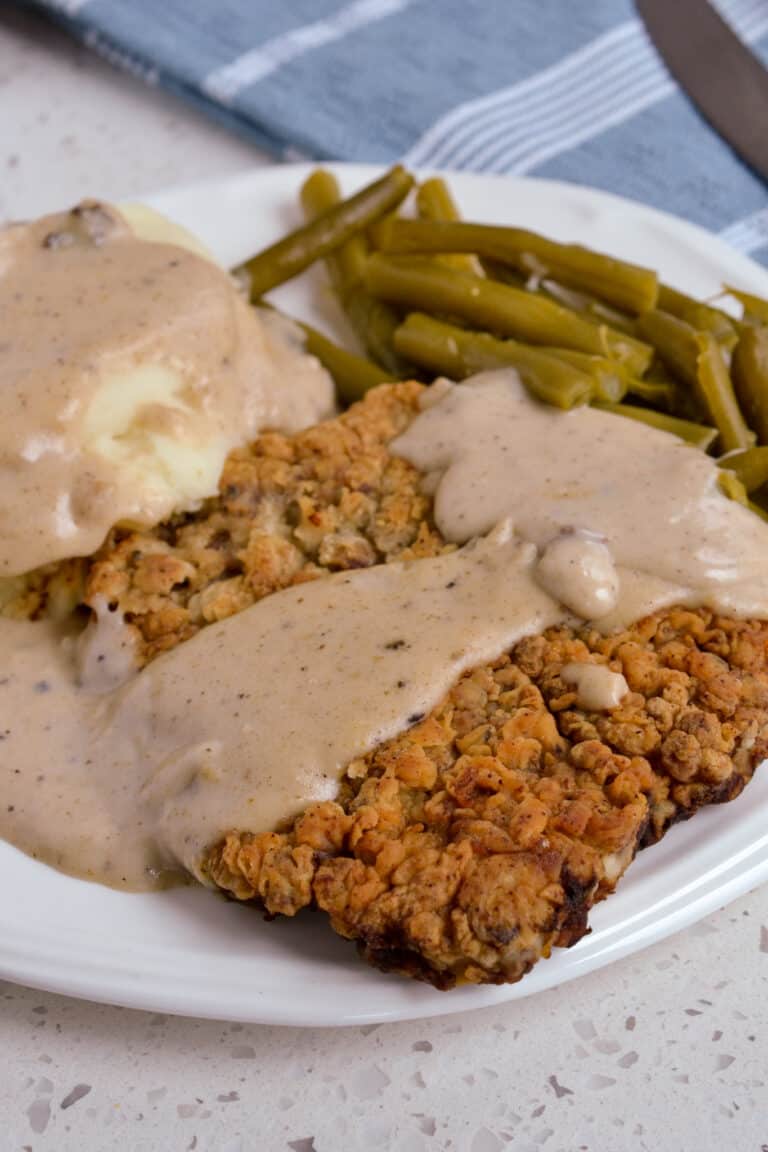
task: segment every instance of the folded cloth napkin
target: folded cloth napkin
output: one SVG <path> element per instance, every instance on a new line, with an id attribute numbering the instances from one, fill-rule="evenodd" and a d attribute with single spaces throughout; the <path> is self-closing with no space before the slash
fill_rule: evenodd
<path id="1" fill-rule="evenodd" d="M 731 244 L 768 264 L 768 190 L 702 119 L 668 73 L 629 0 L 280 0 L 17 0 L 49 11 L 96 51 L 150 83 L 172 89 L 282 159 L 335 159 L 382 162 L 404 159 L 409 165 L 557 178 L 592 185 L 663 208 L 720 233 Z M 763 60 L 768 60 L 768 0 L 715 0 L 722 15 Z"/>

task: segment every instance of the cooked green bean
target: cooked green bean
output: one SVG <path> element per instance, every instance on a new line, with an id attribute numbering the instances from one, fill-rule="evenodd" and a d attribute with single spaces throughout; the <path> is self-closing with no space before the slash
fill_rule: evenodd
<path id="1" fill-rule="evenodd" d="M 648 373 L 652 382 L 677 383 L 674 392 L 665 389 L 665 395 L 675 397 L 674 414 L 695 422 L 708 418 L 708 413 L 699 396 L 697 363 L 699 352 L 697 333 L 687 322 L 660 310 L 655 310 L 641 316 L 637 321 L 636 332 L 655 347 L 656 357 Z"/>
<path id="2" fill-rule="evenodd" d="M 639 399 L 653 407 L 669 413 L 677 415 L 680 404 L 679 389 L 673 380 L 651 379 L 646 377 L 642 379 L 634 378 L 628 378 L 626 391 L 632 396 Z"/>
<path id="3" fill-rule="evenodd" d="M 664 391 L 656 394 L 664 396 L 667 402 L 659 405 L 673 415 L 695 422 L 706 422 L 704 410 L 692 385 L 681 380 L 680 376 L 675 374 L 656 352 L 650 367 L 643 377 L 641 383 L 647 383 L 652 386 L 663 385 Z M 649 396 L 646 401 L 657 407 L 656 401 Z"/>
<path id="4" fill-rule="evenodd" d="M 597 323 L 606 323 L 615 328 L 630 335 L 635 333 L 635 319 L 624 312 L 609 306 L 595 297 L 571 287 L 567 287 L 548 277 L 539 281 L 537 290 L 566 307 L 589 316 Z"/>
<path id="5" fill-rule="evenodd" d="M 681 381 L 691 389 L 695 389 L 697 385 L 697 359 L 699 351 L 696 339 L 696 331 L 690 324 L 662 310 L 652 310 L 639 317 L 636 326 L 637 333 L 645 340 L 653 345 L 661 359 Z"/>
<path id="6" fill-rule="evenodd" d="M 570 365 L 579 384 L 573 393 L 576 403 L 583 403 L 587 378 L 591 383 L 590 398 L 608 403 L 615 403 L 622 399 L 627 389 L 627 380 L 621 366 L 607 358 L 558 347 L 527 347 L 510 340 L 498 340 L 485 333 L 460 328 L 419 313 L 411 313 L 396 333 L 395 342 L 402 354 L 427 369 L 460 379 L 475 372 L 497 367 L 518 366 L 524 361 L 533 364 L 535 357 L 528 357 L 528 353 L 541 354 L 549 359 L 535 362 L 546 368 L 551 367 L 550 378 L 557 376 L 558 389 L 567 378 L 554 368 L 554 361 Z"/>
<path id="7" fill-rule="evenodd" d="M 721 458 L 718 463 L 721 468 L 733 472 L 745 487 L 748 493 L 752 493 L 768 482 L 768 446 L 760 446 L 732 453 Z"/>
<path id="8" fill-rule="evenodd" d="M 633 375 L 642 375 L 650 362 L 652 351 L 650 347 L 607 326 L 597 326 L 549 300 L 493 281 L 440 267 L 428 260 L 411 259 L 375 253 L 368 260 L 365 285 L 373 295 L 410 308 L 453 316 L 496 334 L 513 336 L 536 344 L 557 345 L 616 359 Z"/>
<path id="9" fill-rule="evenodd" d="M 733 381 L 738 399 L 749 425 L 755 430 L 759 444 L 768 445 L 768 329 L 760 327 L 744 327 L 733 355 L 732 362 Z"/>
<path id="10" fill-rule="evenodd" d="M 353 327 L 359 336 L 369 357 L 389 374 L 389 380 L 401 378 L 409 374 L 408 367 L 396 353 L 394 347 L 394 333 L 399 323 L 399 317 L 388 305 L 361 290 L 348 296 L 345 305 L 345 310 Z"/>
<path id="11" fill-rule="evenodd" d="M 457 328 L 422 314 L 415 313 L 408 316 L 395 335 L 395 345 L 402 355 L 432 372 L 460 380 L 483 370 L 504 367 L 515 367 L 528 390 L 541 401 L 567 410 L 591 399 L 593 384 L 591 377 L 568 364 L 549 351 L 508 340 L 499 340 L 487 334 Z"/>
<path id="12" fill-rule="evenodd" d="M 393 220 L 397 219 L 399 214 L 397 208 L 394 211 L 387 213 L 379 219 L 375 221 L 366 231 L 366 237 L 368 241 L 370 249 L 379 250 L 380 246 L 380 238 Z"/>
<path id="13" fill-rule="evenodd" d="M 755 440 L 742 415 L 722 351 L 713 333 L 698 331 L 685 321 L 660 310 L 656 310 L 639 317 L 637 331 L 653 344 L 661 358 L 689 388 L 698 401 L 707 420 L 717 427 L 720 435 L 720 447 L 725 452 L 749 447 Z"/>
<path id="14" fill-rule="evenodd" d="M 361 282 L 368 250 L 364 233 L 358 231 L 336 250 L 326 256 L 325 263 L 332 286 L 339 295 L 343 296 L 353 284 Z M 339 184 L 334 174 L 322 168 L 313 171 L 301 187 L 300 196 L 305 218 L 309 221 L 316 220 L 341 202 L 342 198 Z"/>
<path id="15" fill-rule="evenodd" d="M 662 283 L 659 287 L 658 308 L 686 322 L 696 329 L 711 332 L 722 346 L 733 348 L 738 337 L 738 333 L 732 318 L 722 310 L 697 300 Z"/>
<path id="16" fill-rule="evenodd" d="M 530 290 L 531 275 L 517 270 L 508 265 L 505 265 L 495 261 L 486 259 L 482 262 L 485 274 L 492 279 L 517 288 Z"/>
<path id="17" fill-rule="evenodd" d="M 461 219 L 460 213 L 446 182 L 441 177 L 432 177 L 418 186 L 416 194 L 416 208 L 420 218 L 435 221 L 457 221 Z M 478 275 L 484 274 L 480 260 L 473 254 L 449 254 L 436 257 L 440 263 Z"/>
<path id="18" fill-rule="evenodd" d="M 357 233 L 366 229 L 375 221 L 403 201 L 413 183 L 413 178 L 401 166 L 396 166 L 380 179 L 329 210 L 315 220 L 294 231 L 247 261 L 243 267 L 250 277 L 250 299 L 255 300 L 280 284 L 293 278 L 312 264 L 337 249 Z"/>
<path id="19" fill-rule="evenodd" d="M 368 360 L 337 345 L 320 332 L 305 323 L 283 313 L 268 304 L 260 304 L 259 307 L 277 315 L 293 324 L 304 333 L 304 351 L 316 357 L 334 379 L 339 397 L 345 403 L 350 404 L 362 398 L 368 390 L 391 379 L 390 375 Z"/>
<path id="20" fill-rule="evenodd" d="M 325 263 L 332 286 L 355 331 L 371 359 L 394 377 L 405 375 L 406 367 L 394 351 L 393 340 L 394 332 L 399 323 L 399 317 L 389 305 L 369 295 L 365 290 L 362 283 L 369 245 L 363 232 L 351 236 L 340 248 L 326 256 Z M 301 202 L 308 220 L 316 219 L 336 206 L 341 200 L 340 188 L 334 175 L 327 170 L 317 169 L 305 181 L 301 190 Z"/>
<path id="21" fill-rule="evenodd" d="M 604 255 L 578 245 L 560 244 L 523 229 L 459 222 L 396 219 L 383 230 L 381 245 L 385 251 L 405 253 L 470 252 L 481 257 L 507 264 L 526 272 L 539 272 L 567 285 L 582 289 L 624 310 L 637 313 L 656 307 L 658 292 L 658 277 L 654 271 Z"/>
<path id="22" fill-rule="evenodd" d="M 634 382 L 616 361 L 604 357 L 558 347 L 548 348 L 546 351 L 591 377 L 593 384 L 593 400 L 607 403 L 617 403 L 621 401 Z"/>
<path id="23" fill-rule="evenodd" d="M 729 285 L 724 285 L 724 291 L 738 301 L 743 307 L 745 321 L 760 324 L 768 324 L 768 300 L 751 293 L 744 292 Z"/>
<path id="24" fill-rule="evenodd" d="M 711 446 L 718 434 L 717 429 L 654 411 L 650 409 L 621 404 L 612 405 L 598 404 L 594 405 L 602 410 L 633 419 L 677 436 L 687 442 L 705 451 Z"/>
<path id="25" fill-rule="evenodd" d="M 710 332 L 698 332 L 696 336 L 699 353 L 697 359 L 697 382 L 698 392 L 711 421 L 718 429 L 721 450 L 725 452 L 748 448 L 755 443 L 755 436 L 746 423 L 740 409 L 731 378 L 720 347 L 715 337 Z"/>
<path id="26" fill-rule="evenodd" d="M 560 305 L 588 317 L 596 324 L 605 324 L 632 337 L 635 333 L 635 318 L 608 305 L 587 293 L 563 285 L 549 277 L 542 278 L 534 273 L 523 273 L 513 267 L 485 259 L 482 263 L 486 274 L 493 279 L 512 286 L 542 295 Z"/>
<path id="27" fill-rule="evenodd" d="M 421 218 L 436 221 L 455 221 L 460 219 L 458 208 L 447 184 L 441 177 L 432 177 L 418 185 L 416 192 L 416 207 Z"/>
<path id="28" fill-rule="evenodd" d="M 391 374 L 366 359 L 338 346 L 321 333 L 304 324 L 300 324 L 306 336 L 305 350 L 319 360 L 335 380 L 338 397 L 346 404 L 350 404 L 362 398 L 368 390 L 380 384 L 391 380 Z"/>
<path id="29" fill-rule="evenodd" d="M 749 503 L 747 495 L 747 491 L 743 483 L 733 472 L 727 471 L 720 471 L 718 478 L 718 485 L 720 489 L 728 498 L 746 506 Z"/>

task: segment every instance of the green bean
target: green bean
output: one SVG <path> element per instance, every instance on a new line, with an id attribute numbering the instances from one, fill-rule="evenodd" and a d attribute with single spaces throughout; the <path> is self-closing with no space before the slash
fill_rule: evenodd
<path id="1" fill-rule="evenodd" d="M 732 318 L 725 312 L 684 294 L 662 283 L 659 287 L 658 308 L 688 323 L 696 329 L 711 332 L 722 346 L 732 349 L 739 337 Z"/>
<path id="2" fill-rule="evenodd" d="M 612 405 L 596 404 L 602 410 L 633 419 L 677 436 L 688 443 L 706 451 L 718 436 L 717 429 L 654 411 L 650 409 L 621 404 Z"/>
<path id="3" fill-rule="evenodd" d="M 531 275 L 517 270 L 511 267 L 492 260 L 485 259 L 482 263 L 486 275 L 491 279 L 516 288 L 530 290 Z"/>
<path id="4" fill-rule="evenodd" d="M 732 453 L 719 459 L 718 463 L 721 468 L 733 472 L 745 487 L 748 493 L 752 493 L 768 482 L 768 446 L 760 446 Z"/>
<path id="5" fill-rule="evenodd" d="M 461 219 L 460 213 L 446 182 L 441 177 L 432 177 L 418 186 L 416 194 L 416 208 L 420 218 L 433 221 L 457 221 Z M 447 266 L 479 275 L 484 274 L 480 260 L 473 254 L 449 254 L 439 256 L 435 259 Z"/>
<path id="6" fill-rule="evenodd" d="M 738 399 L 749 425 L 755 430 L 759 444 L 768 446 L 768 329 L 760 327 L 745 327 L 742 331 L 732 359 L 733 381 Z"/>
<path id="7" fill-rule="evenodd" d="M 751 293 L 744 292 L 729 285 L 724 285 L 724 291 L 741 303 L 744 311 L 744 320 L 748 322 L 768 325 L 768 300 Z"/>
<path id="8" fill-rule="evenodd" d="M 569 288 L 548 277 L 541 278 L 535 274 L 521 272 L 509 266 L 494 261 L 483 260 L 483 268 L 487 275 L 493 279 L 512 286 L 542 295 L 560 305 L 591 319 L 595 324 L 605 324 L 632 337 L 635 333 L 635 319 L 629 315 L 607 305 L 596 298 L 573 288 Z"/>
<path id="9" fill-rule="evenodd" d="M 336 250 L 326 255 L 325 262 L 331 284 L 355 331 L 372 360 L 396 378 L 406 373 L 406 367 L 394 351 L 393 342 L 394 332 L 399 323 L 399 317 L 389 305 L 370 296 L 364 289 L 362 283 L 368 252 L 367 240 L 363 233 L 357 233 Z M 302 185 L 301 200 L 306 217 L 310 220 L 316 219 L 336 206 L 341 200 L 340 188 L 334 175 L 325 169 L 316 169 Z"/>
<path id="10" fill-rule="evenodd" d="M 644 378 L 652 381 L 678 385 L 678 382 L 673 374 L 656 353 Z"/>
<path id="11" fill-rule="evenodd" d="M 748 448 L 755 442 L 755 436 L 748 427 L 741 412 L 731 379 L 722 351 L 713 335 L 708 332 L 698 332 L 696 336 L 699 353 L 697 359 L 697 384 L 699 395 L 713 424 L 718 428 L 720 447 L 725 452 Z"/>
<path id="12" fill-rule="evenodd" d="M 634 319 L 626 313 L 609 306 L 587 293 L 566 287 L 551 278 L 547 277 L 540 281 L 537 290 L 544 293 L 552 299 L 566 307 L 589 316 L 597 323 L 606 323 L 615 328 L 630 335 L 635 333 Z"/>
<path id="13" fill-rule="evenodd" d="M 627 382 L 626 392 L 652 407 L 677 415 L 680 404 L 679 390 L 673 380 L 646 379 L 630 378 Z"/>
<path id="14" fill-rule="evenodd" d="M 562 346 L 616 359 L 633 375 L 643 375 L 653 353 L 649 346 L 604 326 L 598 326 L 546 299 L 488 280 L 436 266 L 428 260 L 400 258 L 374 253 L 368 260 L 365 285 L 374 296 L 408 307 L 453 316 L 496 334 L 513 336 L 532 343 Z"/>
<path id="15" fill-rule="evenodd" d="M 683 382 L 656 353 L 650 367 L 640 382 L 641 385 L 649 384 L 649 392 L 644 396 L 642 388 L 637 393 L 645 402 L 668 411 L 673 415 L 696 422 L 706 422 L 704 410 L 692 386 Z"/>
<path id="16" fill-rule="evenodd" d="M 394 334 L 400 319 L 396 312 L 383 302 L 370 296 L 361 288 L 358 292 L 350 294 L 346 299 L 345 310 L 353 327 L 360 337 L 370 358 L 382 368 L 388 372 L 390 380 L 401 378 L 409 375 L 408 367 L 396 353 L 393 345 Z"/>
<path id="17" fill-rule="evenodd" d="M 720 489 L 728 498 L 746 506 L 748 502 L 747 492 L 745 487 L 741 480 L 732 472 L 728 471 L 720 471 L 718 475 L 718 485 Z"/>
<path id="18" fill-rule="evenodd" d="M 576 369 L 548 351 L 508 340 L 499 340 L 485 333 L 472 332 L 449 325 L 422 314 L 415 313 L 408 316 L 395 335 L 395 345 L 405 357 L 435 373 L 459 380 L 483 370 L 504 367 L 515 367 L 528 391 L 541 400 L 562 409 L 568 409 L 588 401 L 592 393 L 592 381 L 589 375 Z"/>
<path id="19" fill-rule="evenodd" d="M 654 345 L 661 358 L 688 387 L 699 403 L 707 420 L 719 429 L 721 450 L 728 451 L 748 447 L 755 441 L 741 413 L 722 350 L 712 332 L 699 332 L 686 322 L 659 309 L 639 317 L 636 330 Z"/>
<path id="20" fill-rule="evenodd" d="M 546 348 L 547 352 L 564 361 L 592 378 L 593 386 L 593 399 L 605 403 L 619 403 L 634 382 L 616 361 L 603 357 L 557 347 Z"/>
<path id="21" fill-rule="evenodd" d="M 566 285 L 582 289 L 624 310 L 637 313 L 656 307 L 658 292 L 658 279 L 655 272 L 590 250 L 581 246 L 554 242 L 529 231 L 508 227 L 445 221 L 439 222 L 399 219 L 391 222 L 382 235 L 382 248 L 386 251 L 405 253 L 472 252 L 481 257 L 508 264 L 522 271 L 549 275 Z"/>
<path id="22" fill-rule="evenodd" d="M 339 295 L 343 296 L 351 286 L 361 281 L 368 252 L 368 247 L 363 233 L 359 231 L 337 249 L 326 256 L 325 263 L 332 286 Z M 342 198 L 339 184 L 334 174 L 326 169 L 319 168 L 314 170 L 301 187 L 300 196 L 305 218 L 309 221 L 315 220 L 340 203 Z"/>
<path id="23" fill-rule="evenodd" d="M 491 368 L 507 366 L 516 367 L 524 361 L 533 363 L 534 358 L 527 357 L 529 352 L 548 357 L 550 364 L 536 360 L 547 368 L 552 366 L 551 377 L 557 376 L 559 388 L 567 378 L 555 370 L 553 362 L 558 361 L 575 369 L 575 377 L 579 382 L 579 389 L 573 392 L 576 403 L 582 403 L 587 377 L 591 383 L 590 398 L 608 403 L 618 402 L 626 392 L 627 383 L 620 365 L 609 359 L 558 347 L 529 348 L 510 340 L 498 340 L 485 333 L 458 328 L 420 313 L 411 313 L 396 334 L 396 342 L 401 353 L 429 370 L 462 379 L 469 374 Z M 409 349 L 415 350 L 414 355 L 409 355 Z"/>
<path id="24" fill-rule="evenodd" d="M 384 235 L 391 222 L 400 217 L 397 209 L 394 209 L 375 221 L 366 231 L 366 237 L 370 249 L 379 250 L 381 236 Z"/>
<path id="25" fill-rule="evenodd" d="M 268 304 L 259 304 L 258 308 L 263 308 L 295 325 L 304 334 L 304 351 L 316 357 L 334 379 L 339 398 L 345 403 L 350 404 L 362 398 L 368 390 L 391 379 L 390 375 L 368 360 L 340 347 L 314 328 L 283 313 Z"/>
<path id="26" fill-rule="evenodd" d="M 401 166 L 396 166 L 380 179 L 331 209 L 315 220 L 294 231 L 247 261 L 243 267 L 250 277 L 251 300 L 255 300 L 272 289 L 299 274 L 317 260 L 336 250 L 358 232 L 364 231 L 374 221 L 396 206 L 405 198 L 413 183 L 413 178 Z"/>
<path id="27" fill-rule="evenodd" d="M 768 484 L 762 486 L 758 489 L 749 493 L 747 499 L 747 505 L 753 512 L 764 520 L 768 520 Z"/>
<path id="28" fill-rule="evenodd" d="M 654 356 L 652 363 L 641 382 L 648 385 L 654 395 L 649 394 L 647 399 L 665 409 L 669 409 L 672 415 L 694 419 L 692 412 L 686 410 L 686 400 L 685 391 L 669 370 L 667 366 L 658 356 Z"/>
<path id="29" fill-rule="evenodd" d="M 446 182 L 440 177 L 432 177 L 418 185 L 416 192 L 416 207 L 421 218 L 436 221 L 455 221 L 460 219 L 460 213 Z"/>
<path id="30" fill-rule="evenodd" d="M 318 359 L 332 376 L 335 382 L 339 398 L 346 404 L 350 404 L 362 398 L 368 390 L 380 384 L 391 380 L 391 375 L 370 361 L 336 345 L 321 333 L 306 325 L 300 324 L 306 336 L 305 351 Z"/>
<path id="31" fill-rule="evenodd" d="M 653 345 L 661 359 L 681 381 L 691 389 L 695 389 L 697 385 L 697 359 L 699 351 L 696 339 L 696 331 L 690 324 L 662 310 L 652 310 L 639 317 L 636 326 L 637 334 Z"/>

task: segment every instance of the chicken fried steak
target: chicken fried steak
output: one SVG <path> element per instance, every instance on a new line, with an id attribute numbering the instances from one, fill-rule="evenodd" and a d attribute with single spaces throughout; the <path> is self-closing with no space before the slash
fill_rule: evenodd
<path id="1" fill-rule="evenodd" d="M 459 982 L 515 982 L 555 946 L 569 946 L 585 935 L 590 907 L 610 893 L 636 853 L 703 806 L 736 797 L 768 750 L 768 623 L 740 621 L 705 611 L 671 607 L 616 635 L 560 626 L 523 640 L 495 662 L 466 673 L 431 714 L 412 717 L 409 729 L 348 766 L 336 802 L 315 803 L 283 830 L 256 835 L 234 829 L 208 853 L 203 869 L 211 883 L 238 900 L 252 901 L 272 917 L 317 905 L 370 963 L 448 988 Z M 417 414 L 421 385 L 410 383 L 379 387 L 342 416 L 292 437 L 270 432 L 228 458 L 218 495 L 199 510 L 143 532 L 116 528 L 93 559 L 37 574 L 12 609 L 34 615 L 75 593 L 85 605 L 118 605 L 135 632 L 141 664 L 275 591 L 334 572 L 410 557 L 431 557 L 448 548 L 435 526 L 419 473 L 387 448 Z M 576 690 L 561 674 L 566 663 L 601 663 L 624 675 L 630 690 L 618 707 L 594 713 L 579 706 Z"/>
<path id="2" fill-rule="evenodd" d="M 444 989 L 461 982 L 515 982 L 555 946 L 569 946 L 585 935 L 590 907 L 611 892 L 639 848 L 657 841 L 674 822 L 688 818 L 703 806 L 737 797 L 768 749 L 768 625 L 718 618 L 707 612 L 672 608 L 616 636 L 559 627 L 521 641 L 509 655 L 464 675 L 435 711 L 348 768 L 338 802 L 312 805 L 287 831 L 256 836 L 234 832 L 212 851 L 206 865 L 210 880 L 239 900 L 254 900 L 271 915 L 292 915 L 311 903 L 327 912 L 334 930 L 357 943 L 361 955 L 377 967 L 416 976 Z M 625 675 L 631 691 L 612 712 L 591 713 L 579 708 L 560 671 L 571 661 L 608 663 Z"/>

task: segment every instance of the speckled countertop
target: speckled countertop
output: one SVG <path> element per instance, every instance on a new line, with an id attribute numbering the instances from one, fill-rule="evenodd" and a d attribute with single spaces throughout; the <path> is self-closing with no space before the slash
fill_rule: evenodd
<path id="1" fill-rule="evenodd" d="M 768 1152 L 768 888 L 763 888 L 662 944 L 560 989 L 503 1007 L 441 1020 L 329 1032 L 198 1021 L 98 1006 L 0 983 L 0 1152 L 358 1152 L 504 1152 L 643 1152 Z M 162 185 L 241 170 L 261 161 L 253 151 L 167 99 L 117 74 L 35 20 L 0 14 L 0 218 L 40 213 L 87 194 L 125 198 Z"/>

